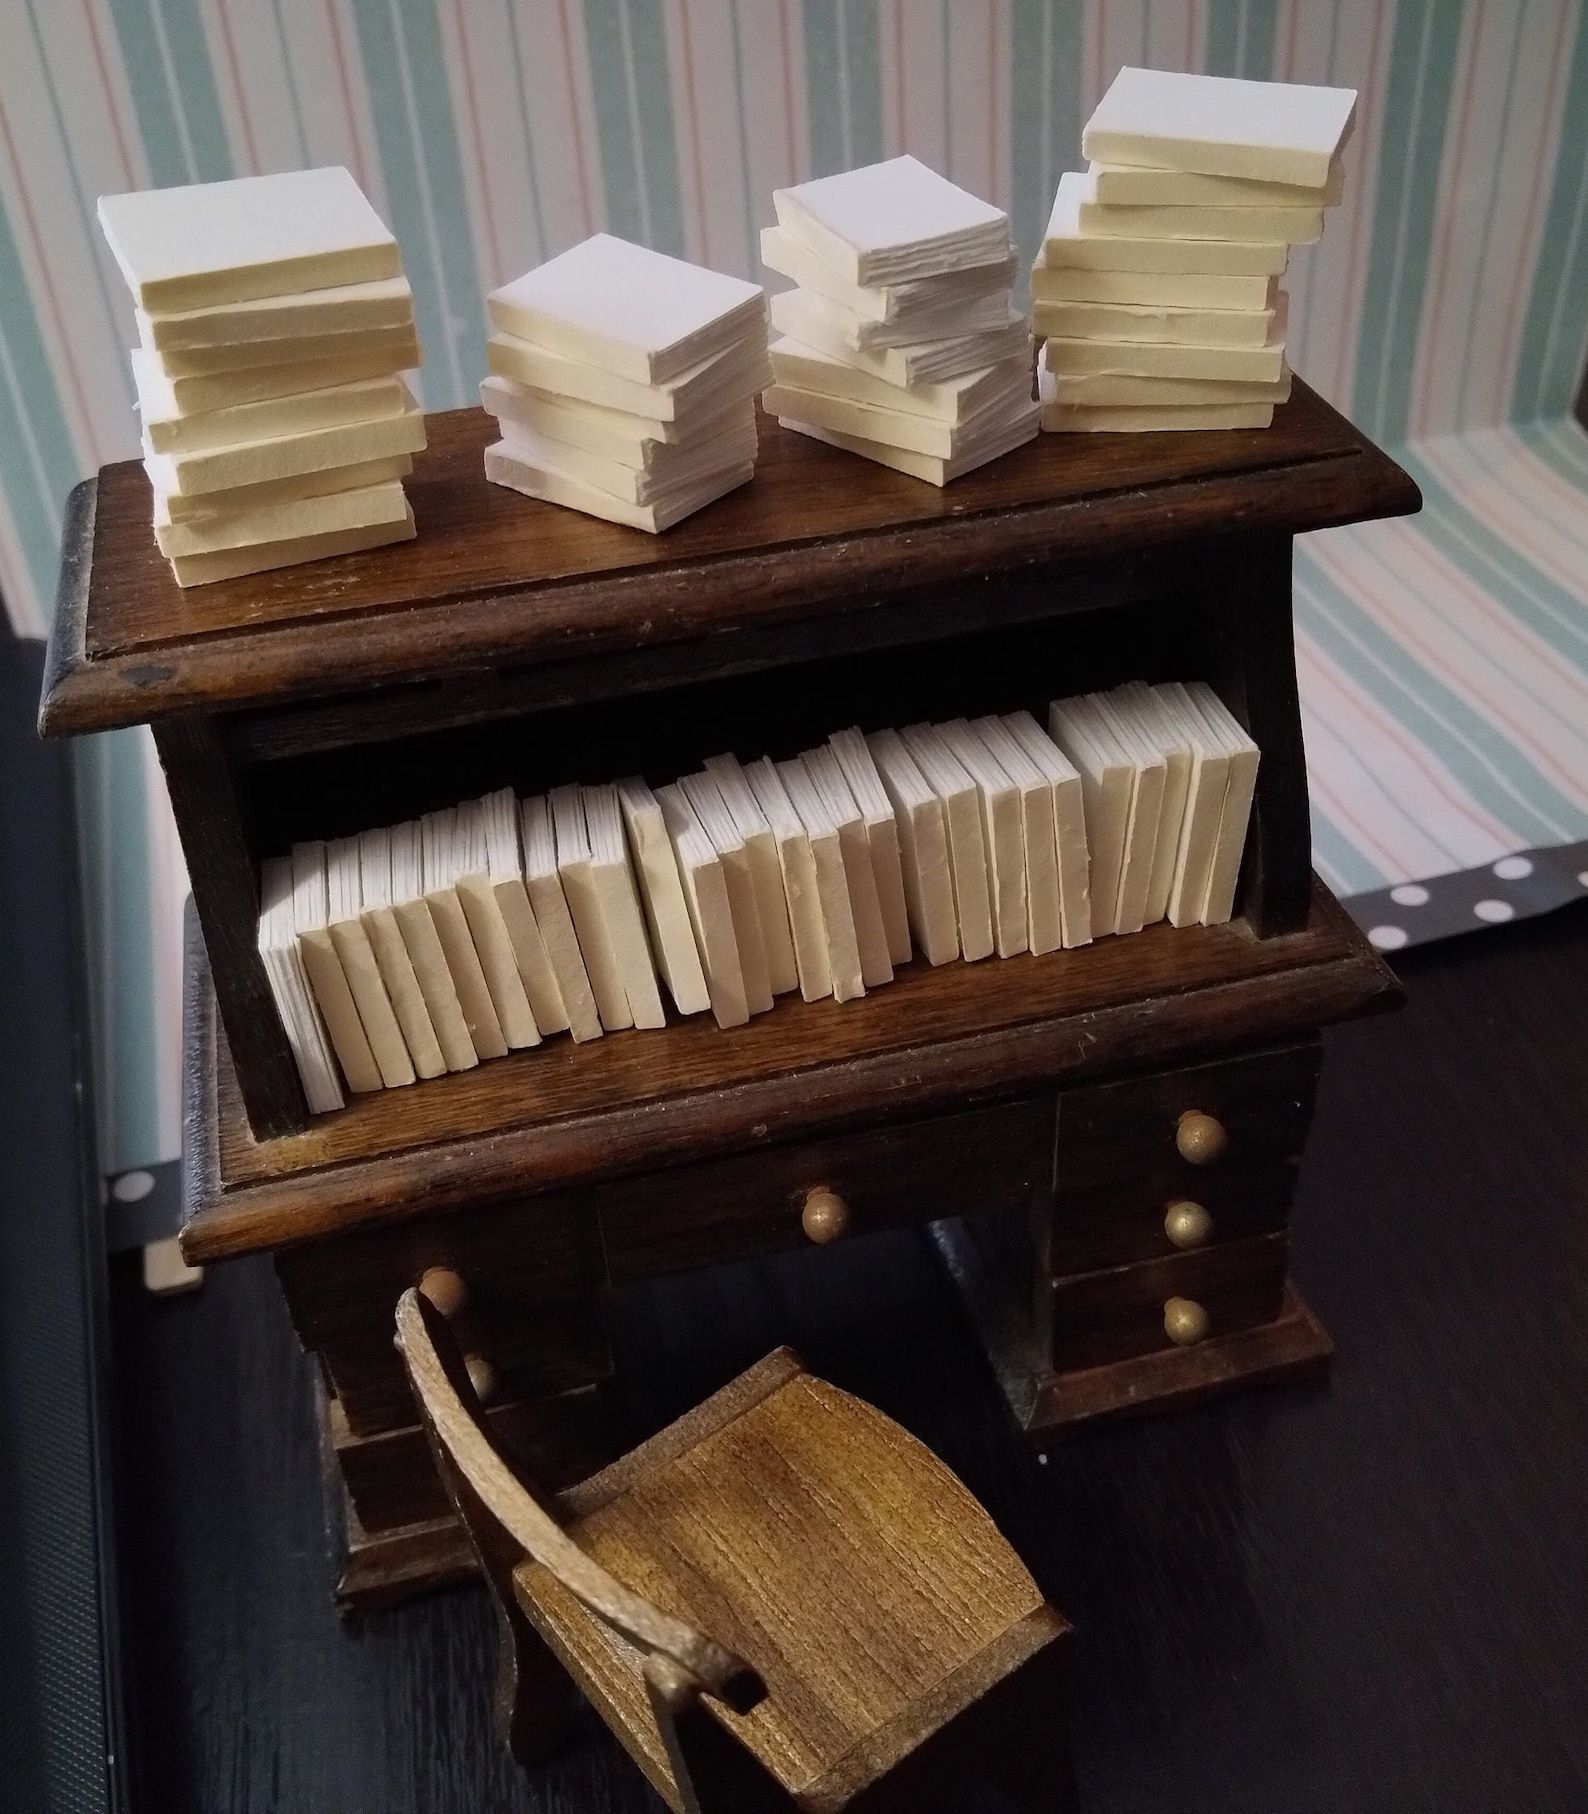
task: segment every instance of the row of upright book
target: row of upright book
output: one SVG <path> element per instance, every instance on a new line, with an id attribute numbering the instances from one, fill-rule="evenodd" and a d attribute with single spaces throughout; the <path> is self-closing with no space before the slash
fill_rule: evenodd
<path id="1" fill-rule="evenodd" d="M 791 759 L 710 757 L 699 772 L 653 787 L 638 777 L 517 798 L 509 788 L 400 824 L 326 842 L 306 841 L 263 865 L 258 945 L 312 1112 L 342 1107 L 345 1097 L 466 1069 L 566 1031 L 577 1042 L 704 1012 L 728 1030 L 772 1009 L 778 996 L 847 1002 L 890 983 L 903 965 L 1052 954 L 1165 919 L 1177 926 L 1230 919 L 1256 781 L 1258 748 L 1206 683 L 1135 684 L 1052 702 L 1045 727 L 1027 710 L 863 733 L 851 727 Z"/>
<path id="2" fill-rule="evenodd" d="M 1007 214 L 906 155 L 774 191 L 775 224 L 761 234 L 762 263 L 796 286 L 768 301 L 760 286 L 601 233 L 549 259 L 487 297 L 489 373 L 480 395 L 499 432 L 484 457 L 486 479 L 539 499 L 655 534 L 749 481 L 758 455 L 755 399 L 786 428 L 939 486 L 1029 442 L 1039 431 L 1263 428 L 1288 392 L 1281 275 L 1292 244 L 1316 238 L 1342 184 L 1338 159 L 1354 113 L 1353 91 L 1123 68 L 1082 136 L 1091 169 L 1063 177 L 1031 284 L 1032 305 L 1015 302 L 1018 267 Z M 399 374 L 420 358 L 396 241 L 346 171 L 333 168 L 104 198 L 99 217 L 139 309 L 134 365 L 157 540 L 183 586 L 381 545 L 416 531 L 401 482 L 424 439 L 424 420 Z M 1042 350 L 1033 380 L 1033 328 Z"/>

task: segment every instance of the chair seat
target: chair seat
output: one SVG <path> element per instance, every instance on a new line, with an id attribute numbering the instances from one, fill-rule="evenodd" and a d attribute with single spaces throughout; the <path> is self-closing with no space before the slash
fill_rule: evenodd
<path id="1" fill-rule="evenodd" d="M 934 1455 L 874 1409 L 802 1371 L 793 1356 L 778 1356 L 755 1371 L 770 1390 L 739 1406 L 725 1422 L 713 1401 L 617 1468 L 563 1497 L 579 1546 L 628 1586 L 715 1637 L 760 1672 L 769 1694 L 748 1716 L 708 1705 L 791 1795 L 810 1789 L 845 1758 L 848 1778 L 883 1772 L 914 1745 L 921 1702 L 931 1698 L 935 1723 L 968 1704 L 1047 1636 L 1045 1606 L 1036 1585 L 975 1499 Z M 552 1647 L 577 1655 L 616 1731 L 641 1734 L 631 1752 L 665 1795 L 670 1776 L 649 1712 L 638 1656 L 530 1563 L 517 1572 Z"/>

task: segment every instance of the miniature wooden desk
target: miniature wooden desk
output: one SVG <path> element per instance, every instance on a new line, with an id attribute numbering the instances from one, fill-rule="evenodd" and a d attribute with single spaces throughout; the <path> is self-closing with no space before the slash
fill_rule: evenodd
<path id="1" fill-rule="evenodd" d="M 1301 384 L 1266 433 L 1046 438 L 940 492 L 766 424 L 755 483 L 655 540 L 516 497 L 481 480 L 487 421 L 477 410 L 436 416 L 412 483 L 418 543 L 181 593 L 153 547 L 141 469 L 115 466 L 74 493 L 42 724 L 51 733 L 150 721 L 166 769 L 203 933 L 188 988 L 187 1251 L 197 1260 L 271 1251 L 300 1337 L 322 1363 L 328 1449 L 352 1534 L 345 1592 L 357 1599 L 442 1579 L 464 1566 L 390 1341 L 395 1298 L 432 1267 L 461 1279 L 460 1333 L 493 1356 L 492 1418 L 541 1473 L 577 1475 L 599 1449 L 610 1315 L 631 1281 L 905 1223 L 931 1225 L 981 1322 L 1017 1416 L 1034 1435 L 1319 1364 L 1329 1342 L 1288 1285 L 1286 1219 L 1316 1082 L 1318 1027 L 1397 1000 L 1393 978 L 1309 871 L 1308 812 L 1291 640 L 1289 546 L 1295 532 L 1417 508 L 1411 480 Z M 1135 677 L 1211 680 L 1264 751 L 1237 919 L 1229 927 L 1150 930 L 1039 958 L 903 968 L 894 984 L 854 1004 L 790 1000 L 731 1033 L 701 1017 L 576 1047 L 566 1040 L 309 1119 L 254 948 L 258 860 L 302 837 L 345 835 L 497 787 L 684 772 L 716 749 L 790 754 L 836 727 L 1001 710 Z"/>

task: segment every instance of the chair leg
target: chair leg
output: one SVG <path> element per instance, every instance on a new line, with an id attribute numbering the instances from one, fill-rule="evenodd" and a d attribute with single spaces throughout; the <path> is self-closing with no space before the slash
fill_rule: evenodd
<path id="1" fill-rule="evenodd" d="M 494 1697 L 496 1731 L 520 1766 L 530 1767 L 550 1755 L 566 1738 L 575 1706 L 575 1693 L 566 1673 L 509 1592 L 504 1599 L 493 1579 L 489 1585 L 498 1623 L 498 1661 Z"/>

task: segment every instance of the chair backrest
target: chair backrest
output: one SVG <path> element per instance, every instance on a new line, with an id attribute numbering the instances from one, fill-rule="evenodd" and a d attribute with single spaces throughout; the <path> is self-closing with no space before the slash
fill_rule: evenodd
<path id="1" fill-rule="evenodd" d="M 758 1674 L 726 1648 L 623 1585 L 581 1549 L 558 1521 L 550 1498 L 532 1487 L 500 1452 L 489 1430 L 462 1355 L 446 1319 L 418 1290 L 408 1289 L 398 1303 L 396 1339 L 445 1484 L 488 1569 L 508 1572 L 527 1557 L 543 1567 L 594 1616 L 637 1647 L 657 1672 L 682 1690 L 707 1693 L 740 1713 L 751 1710 L 766 1694 Z"/>

